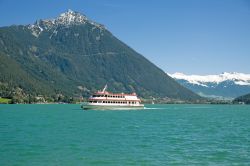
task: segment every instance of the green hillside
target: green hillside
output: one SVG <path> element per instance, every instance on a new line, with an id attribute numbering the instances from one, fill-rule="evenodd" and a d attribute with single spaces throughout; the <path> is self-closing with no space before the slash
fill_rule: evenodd
<path id="1" fill-rule="evenodd" d="M 248 94 L 238 97 L 236 99 L 235 98 L 233 102 L 236 103 L 241 103 L 250 104 L 250 94 Z"/>
<path id="2" fill-rule="evenodd" d="M 0 28 L 0 58 L 1 62 L 0 69 L 1 73 L 0 78 L 1 97 L 12 97 L 19 88 L 26 95 L 34 96 L 42 95 L 51 97 L 60 94 L 67 96 L 87 96 L 92 92 L 102 88 L 107 83 L 110 91 L 117 92 L 137 92 L 140 97 L 148 98 L 152 97 L 169 98 L 192 101 L 201 99 L 199 96 L 181 86 L 168 76 L 160 69 L 145 58 L 113 36 L 108 30 L 101 25 L 88 20 L 81 23 L 74 23 L 66 24 L 58 19 L 58 23 L 54 23 L 42 20 L 38 21 L 32 26 L 13 26 Z M 72 14 L 79 16 L 79 13 Z"/>

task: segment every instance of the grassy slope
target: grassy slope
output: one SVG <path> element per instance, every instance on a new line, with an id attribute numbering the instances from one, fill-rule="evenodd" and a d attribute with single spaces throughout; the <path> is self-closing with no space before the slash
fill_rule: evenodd
<path id="1" fill-rule="evenodd" d="M 11 99 L 3 98 L 0 97 L 0 104 L 7 104 L 11 102 Z"/>

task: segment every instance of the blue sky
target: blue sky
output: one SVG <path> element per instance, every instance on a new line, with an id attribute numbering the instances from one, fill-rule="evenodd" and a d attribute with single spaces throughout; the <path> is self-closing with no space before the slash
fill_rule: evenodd
<path id="1" fill-rule="evenodd" d="M 217 74 L 223 72 L 239 72 L 250 73 L 250 0 L 125 0 L 42 0 L 0 0 L 0 26 L 6 26 L 14 24 L 26 24 L 33 23 L 36 19 L 45 18 L 52 18 L 69 9 L 81 12 L 94 21 L 104 24 L 114 35 L 147 58 L 168 73 L 181 72 L 188 74 Z"/>

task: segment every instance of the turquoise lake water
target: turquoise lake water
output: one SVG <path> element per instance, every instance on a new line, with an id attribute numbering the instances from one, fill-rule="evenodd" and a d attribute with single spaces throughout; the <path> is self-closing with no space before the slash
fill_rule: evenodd
<path id="1" fill-rule="evenodd" d="M 0 166 L 25 165 L 23 166 L 33 165 L 37 166 L 62 165 L 157 165 L 250 165 L 250 106 L 242 105 L 147 105 L 145 110 L 129 111 L 84 111 L 80 109 L 80 105 L 0 105 Z"/>

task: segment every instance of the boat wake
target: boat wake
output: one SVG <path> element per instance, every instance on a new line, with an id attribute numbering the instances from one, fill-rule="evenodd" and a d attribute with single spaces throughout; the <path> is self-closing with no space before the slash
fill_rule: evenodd
<path id="1" fill-rule="evenodd" d="M 144 110 L 157 110 L 166 109 L 164 108 L 156 108 L 148 107 L 144 107 Z"/>

